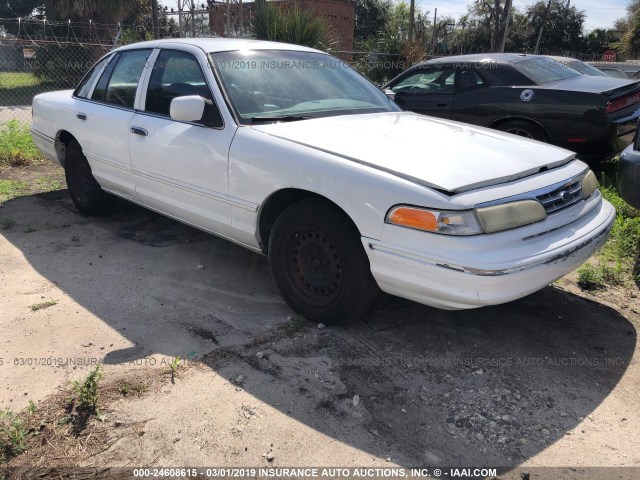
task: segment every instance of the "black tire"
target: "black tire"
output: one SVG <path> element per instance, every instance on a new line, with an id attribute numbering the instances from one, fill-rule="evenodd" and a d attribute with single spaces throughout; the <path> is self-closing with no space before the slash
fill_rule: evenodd
<path id="1" fill-rule="evenodd" d="M 531 139 L 546 142 L 547 138 L 546 134 L 542 128 L 533 123 L 522 120 L 514 120 L 500 124 L 497 128 L 498 130 Z"/>
<path id="2" fill-rule="evenodd" d="M 362 315 L 371 305 L 379 290 L 370 270 L 369 262 L 361 243 L 358 230 L 344 213 L 326 202 L 308 198 L 296 203 L 285 209 L 277 219 L 270 234 L 268 254 L 272 274 L 282 295 L 291 308 L 309 320 L 329 324 L 349 321 Z"/>
<path id="3" fill-rule="evenodd" d="M 66 181 L 71 198 L 78 209 L 82 214 L 94 216 L 104 215 L 112 211 L 115 202 L 115 198 L 103 190 L 93 176 L 88 162 L 82 151 L 80 144 L 73 139 L 66 147 L 65 166 L 65 173 Z"/>

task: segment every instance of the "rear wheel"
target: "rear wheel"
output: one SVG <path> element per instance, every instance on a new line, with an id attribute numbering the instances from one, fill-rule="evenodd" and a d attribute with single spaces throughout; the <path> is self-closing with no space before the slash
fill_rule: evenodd
<path id="1" fill-rule="evenodd" d="M 502 124 L 497 127 L 498 130 L 531 139 L 541 141 L 547 141 L 546 135 L 543 129 L 533 123 L 521 120 L 513 120 Z"/>
<path id="2" fill-rule="evenodd" d="M 93 176 L 90 166 L 82 151 L 81 147 L 77 141 L 73 140 L 67 146 L 65 160 L 65 172 L 66 180 L 69 192 L 74 203 L 80 212 L 87 215 L 97 216 L 109 213 L 112 209 L 115 202 L 114 197 L 103 190 Z"/>
<path id="3" fill-rule="evenodd" d="M 327 203 L 313 199 L 299 201 L 285 209 L 275 222 L 269 240 L 269 260 L 272 273 L 284 298 L 293 309 L 309 320 L 330 324 L 353 319 L 363 314 L 370 306 L 378 292 L 378 288 L 371 274 L 368 259 L 360 241 L 360 234 L 345 214 Z"/>

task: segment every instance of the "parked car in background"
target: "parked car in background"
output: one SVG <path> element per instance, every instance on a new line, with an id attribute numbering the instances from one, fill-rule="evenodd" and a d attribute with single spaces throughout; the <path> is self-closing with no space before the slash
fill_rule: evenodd
<path id="1" fill-rule="evenodd" d="M 636 127 L 635 135 L 632 142 L 622 153 L 618 162 L 617 183 L 618 190 L 621 196 L 627 203 L 635 208 L 640 209 L 640 122 Z"/>
<path id="2" fill-rule="evenodd" d="M 611 76 L 615 77 L 619 77 L 619 72 L 622 72 L 626 78 L 636 79 L 640 79 L 640 65 L 633 64 L 624 62 L 590 62 L 591 65 L 606 73 Z"/>
<path id="3" fill-rule="evenodd" d="M 33 139 L 44 155 L 64 165 L 70 196 L 83 214 L 104 214 L 113 206 L 113 194 L 267 255 L 275 281 L 288 305 L 312 321 L 335 322 L 360 315 L 369 307 L 379 290 L 444 309 L 466 309 L 502 303 L 533 293 L 578 267 L 606 241 L 616 210 L 601 196 L 594 173 L 570 151 L 500 132 L 402 111 L 386 95 L 342 61 L 316 50 L 279 43 L 219 38 L 152 41 L 121 47 L 103 57 L 74 90 L 40 94 L 33 99 Z"/>
<path id="4" fill-rule="evenodd" d="M 552 56 L 548 57 L 580 73 L 585 75 L 596 76 L 607 76 L 607 74 L 595 67 L 589 64 L 573 58 L 568 57 Z"/>
<path id="5" fill-rule="evenodd" d="M 636 120 L 640 114 L 640 82 L 614 79 L 604 76 L 585 76 L 548 57 L 521 54 L 480 54 L 434 59 L 414 66 L 384 86 L 395 93 L 395 100 L 404 110 L 483 126 L 546 142 L 575 151 L 584 159 L 600 158 L 616 154 L 616 139 L 619 126 Z"/>
<path id="6" fill-rule="evenodd" d="M 599 66 L 599 68 L 597 68 L 608 76 L 615 78 L 620 78 L 625 79 L 630 78 L 621 70 L 615 67 Z"/>

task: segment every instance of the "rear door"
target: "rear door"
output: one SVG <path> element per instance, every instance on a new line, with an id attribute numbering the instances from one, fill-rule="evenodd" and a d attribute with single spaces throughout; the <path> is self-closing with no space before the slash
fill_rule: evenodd
<path id="1" fill-rule="evenodd" d="M 391 88 L 396 95 L 395 102 L 403 109 L 417 113 L 448 119 L 450 118 L 454 95 L 454 88 L 455 68 L 451 65 L 432 65 L 410 72 L 394 84 Z"/>
<path id="2" fill-rule="evenodd" d="M 103 188 L 136 201 L 135 186 L 131 176 L 129 150 L 129 124 L 134 115 L 134 106 L 140 79 L 152 50 L 148 49 L 125 50 L 117 53 L 104 70 L 88 98 L 77 102 L 76 118 L 80 124 L 77 130 L 78 140 L 91 167 L 94 176 Z"/>

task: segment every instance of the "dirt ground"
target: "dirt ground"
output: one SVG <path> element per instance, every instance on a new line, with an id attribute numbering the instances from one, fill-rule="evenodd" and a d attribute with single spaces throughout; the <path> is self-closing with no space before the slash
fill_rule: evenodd
<path id="1" fill-rule="evenodd" d="M 445 312 L 383 294 L 362 321 L 324 329 L 296 317 L 279 297 L 265 258 L 124 202 L 116 214 L 101 219 L 81 217 L 64 190 L 10 200 L 0 208 L 0 408 L 22 409 L 31 401 L 41 406 L 103 361 L 106 382 L 149 381 L 144 395 L 112 395 L 104 398 L 105 422 L 114 440 L 98 454 L 81 459 L 84 466 L 388 466 L 421 467 L 474 465 L 513 468 L 517 479 L 529 467 L 569 467 L 562 478 L 582 478 L 580 467 L 640 467 L 640 373 L 637 335 L 639 320 L 637 298 L 626 294 L 588 296 L 579 293 L 571 277 L 517 302 L 470 311 Z M 167 372 L 174 357 L 181 356 L 179 374 L 171 381 Z M 51 300 L 52 305 L 33 312 L 30 306 Z"/>

